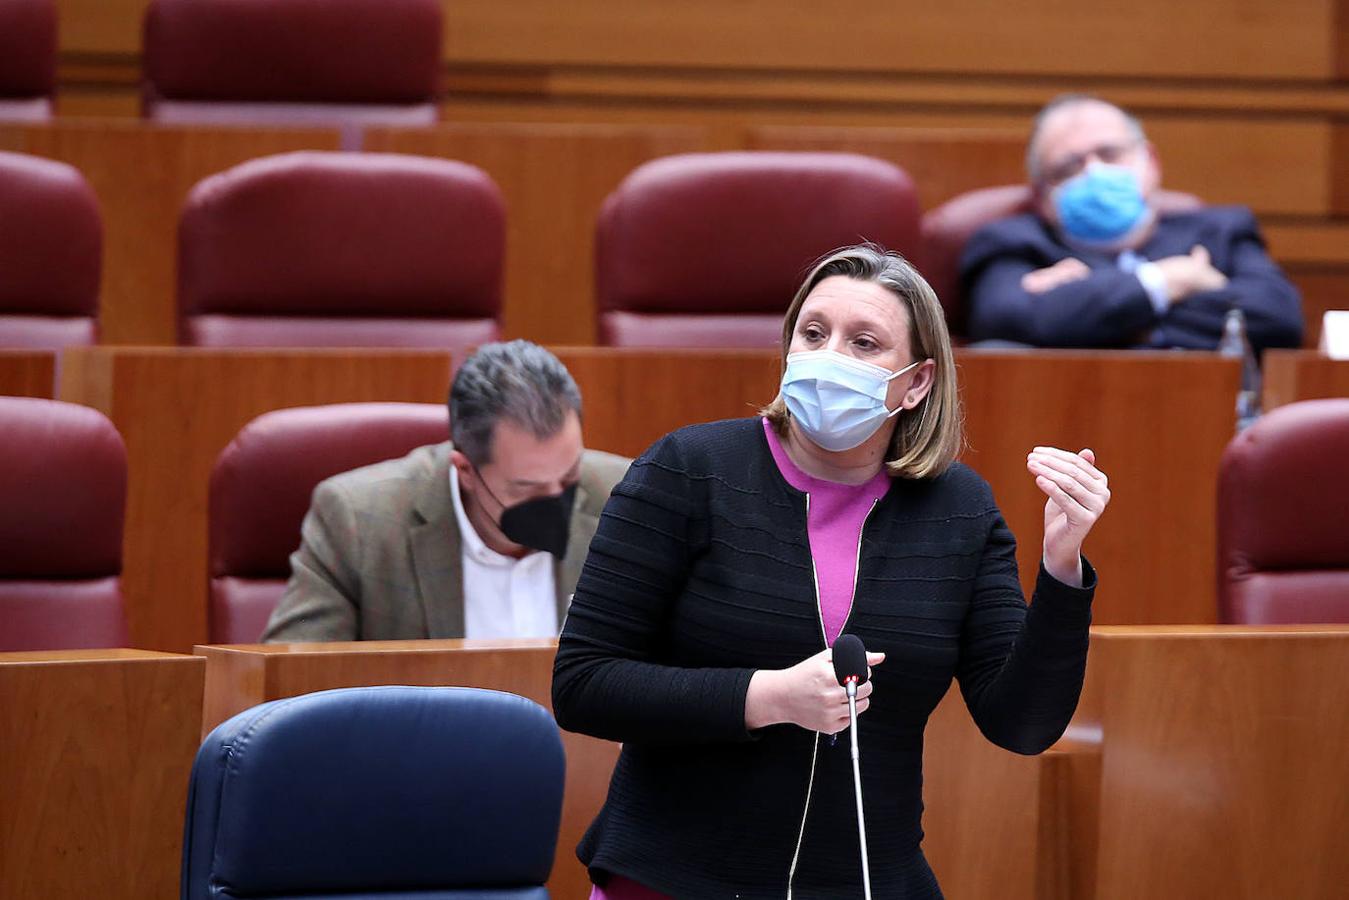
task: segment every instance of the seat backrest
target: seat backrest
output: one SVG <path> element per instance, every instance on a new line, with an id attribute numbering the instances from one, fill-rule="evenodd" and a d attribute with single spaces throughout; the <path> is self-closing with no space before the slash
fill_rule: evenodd
<path id="1" fill-rule="evenodd" d="M 454 161 L 390 154 L 299 152 L 253 160 L 201 181 L 189 194 L 179 224 L 178 289 L 181 341 L 194 346 L 401 346 L 460 350 L 498 338 L 505 232 L 505 205 L 495 184 L 481 169 Z"/>
<path id="2" fill-rule="evenodd" d="M 179 123 L 247 122 L 280 123 L 428 124 L 436 120 L 443 31 L 441 5 L 435 0 L 153 0 L 147 8 L 144 22 L 145 112 L 152 120 Z"/>
<path id="3" fill-rule="evenodd" d="M 497 691 L 446 687 L 367 687 L 325 691 L 266 703 L 234 716 L 211 732 L 200 748 L 192 772 L 185 827 L 181 895 L 184 900 L 205 900 L 226 895 L 255 898 L 417 898 L 421 900 L 545 900 L 560 820 L 565 763 L 560 735 L 549 711 L 522 697 Z"/>
<path id="4" fill-rule="evenodd" d="M 1349 477 L 1349 398 L 1299 402 L 1274 409 L 1233 439 L 1221 457 L 1218 485 L 1218 591 L 1221 621 L 1246 624 L 1349 623 Z"/>
<path id="5" fill-rule="evenodd" d="M 23 154 L 0 151 L 0 347 L 50 349 L 95 343 L 97 332 L 98 299 L 102 251 L 102 223 L 95 194 L 80 172 L 68 164 Z"/>
<path id="6" fill-rule="evenodd" d="M 978 230 L 997 220 L 1033 210 L 1033 196 L 1029 186 L 1023 184 L 985 188 L 962 194 L 926 213 L 922 218 L 923 273 L 943 304 L 951 333 L 956 336 L 965 334 L 965 304 L 960 283 L 960 260 L 967 242 Z M 1160 213 L 1178 213 L 1198 209 L 1203 204 L 1198 197 L 1181 192 L 1159 190 L 1153 199 Z"/>
<path id="7" fill-rule="evenodd" d="M 0 558 L 0 651 L 126 646 L 127 638 L 120 587 L 123 522 L 127 482 L 126 451 L 120 436 L 108 418 L 90 408 L 52 400 L 0 396 Z"/>
<path id="8" fill-rule="evenodd" d="M 0 6 L 0 121 L 46 121 L 51 118 L 56 68 L 58 17 L 54 0 L 5 0 Z"/>
<path id="9" fill-rule="evenodd" d="M 405 455 L 417 447 L 448 440 L 448 417 L 445 405 L 401 403 L 357 403 L 285 409 L 266 413 L 247 424 L 219 456 L 211 474 L 209 510 L 210 608 L 210 642 L 232 644 L 257 642 L 281 596 L 290 572 L 289 556 L 300 544 L 301 525 L 316 485 L 324 479 L 355 468 Z"/>
<path id="10" fill-rule="evenodd" d="M 887 162 L 855 154 L 753 151 L 685 154 L 658 159 L 636 168 L 605 201 L 597 223 L 595 273 L 601 344 L 625 346 L 779 347 L 783 315 L 797 287 L 817 259 L 831 250 L 869 240 L 911 256 L 918 251 L 919 208 L 915 188 L 907 173 Z"/>

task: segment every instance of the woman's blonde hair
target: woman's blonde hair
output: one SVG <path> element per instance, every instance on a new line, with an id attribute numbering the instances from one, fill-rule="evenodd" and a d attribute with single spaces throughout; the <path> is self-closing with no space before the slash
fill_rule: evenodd
<path id="1" fill-rule="evenodd" d="M 936 367 L 933 385 L 918 407 L 901 413 L 885 458 L 888 475 L 912 479 L 933 478 L 945 472 L 963 447 L 963 429 L 953 353 L 942 306 L 929 284 L 902 255 L 868 243 L 836 250 L 817 262 L 794 296 L 785 315 L 782 334 L 783 369 L 804 300 L 820 282 L 835 275 L 883 285 L 906 308 L 910 325 L 908 339 L 914 360 L 933 359 Z M 786 435 L 790 415 L 781 393 L 761 411 L 780 435 Z"/>

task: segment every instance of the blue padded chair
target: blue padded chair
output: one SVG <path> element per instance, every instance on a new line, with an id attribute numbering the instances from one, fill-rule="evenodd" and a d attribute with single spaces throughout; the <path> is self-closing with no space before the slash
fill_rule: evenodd
<path id="1" fill-rule="evenodd" d="M 565 764 L 560 736 L 551 714 L 531 700 L 504 692 L 451 687 L 367 687 L 326 691 L 265 703 L 231 718 L 210 733 L 198 752 L 192 773 L 185 828 L 181 896 L 185 900 L 216 898 L 384 900 L 545 900 L 560 820 Z"/>

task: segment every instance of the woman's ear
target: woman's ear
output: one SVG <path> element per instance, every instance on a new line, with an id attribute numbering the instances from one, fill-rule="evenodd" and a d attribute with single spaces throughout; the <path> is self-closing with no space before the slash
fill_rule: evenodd
<path id="1" fill-rule="evenodd" d="M 936 362 L 930 358 L 923 361 L 917 368 L 905 394 L 902 404 L 906 409 L 913 409 L 923 401 L 935 384 Z"/>

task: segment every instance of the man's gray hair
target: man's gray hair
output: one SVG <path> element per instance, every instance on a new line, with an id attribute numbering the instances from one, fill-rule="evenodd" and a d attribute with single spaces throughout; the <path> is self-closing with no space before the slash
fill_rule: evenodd
<path id="1" fill-rule="evenodd" d="M 1027 145 L 1025 165 L 1029 181 L 1032 185 L 1039 185 L 1043 176 L 1039 156 L 1039 146 L 1045 124 L 1056 113 L 1064 109 L 1076 106 L 1093 104 L 1109 107 L 1119 112 L 1125 119 L 1138 141 L 1146 141 L 1146 136 L 1141 123 L 1137 118 L 1122 108 L 1095 95 L 1084 93 L 1065 93 L 1055 97 L 1040 110 L 1034 118 Z"/>
<path id="2" fill-rule="evenodd" d="M 551 352 L 525 339 L 484 345 L 462 364 L 453 381 L 448 400 L 451 437 L 456 447 L 477 467 L 491 463 L 493 435 L 498 421 L 505 419 L 529 431 L 540 440 L 550 437 L 562 429 L 569 411 L 581 412 L 581 394 L 569 371 Z"/>

